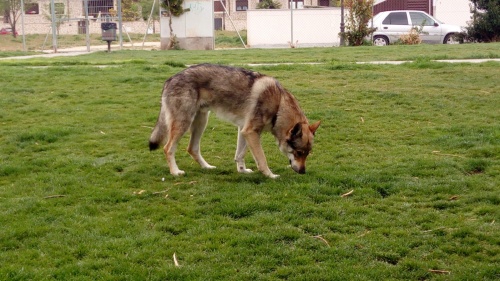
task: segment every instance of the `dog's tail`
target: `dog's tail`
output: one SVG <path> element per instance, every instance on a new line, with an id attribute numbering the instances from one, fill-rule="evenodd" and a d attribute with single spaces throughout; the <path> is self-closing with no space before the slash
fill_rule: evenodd
<path id="1" fill-rule="evenodd" d="M 162 104 L 159 116 L 156 124 L 153 130 L 149 139 L 149 145 L 150 151 L 157 149 L 164 141 L 167 136 L 168 132 L 168 129 L 166 119 L 166 109 L 162 101 Z"/>

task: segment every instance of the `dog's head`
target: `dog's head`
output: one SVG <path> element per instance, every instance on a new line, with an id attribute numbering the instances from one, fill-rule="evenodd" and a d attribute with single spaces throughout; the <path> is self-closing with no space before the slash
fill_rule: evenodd
<path id="1" fill-rule="evenodd" d="M 320 124 L 320 121 L 310 125 L 307 123 L 298 123 L 292 128 L 288 131 L 286 141 L 280 144 L 280 149 L 288 158 L 290 162 L 292 168 L 296 173 L 304 174 L 306 169 L 305 164 L 306 159 L 310 152 L 312 148 L 315 131 L 316 131 Z"/>

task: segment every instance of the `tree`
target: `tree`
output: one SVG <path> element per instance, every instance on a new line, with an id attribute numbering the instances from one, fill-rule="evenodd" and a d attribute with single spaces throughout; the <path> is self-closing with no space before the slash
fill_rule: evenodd
<path id="1" fill-rule="evenodd" d="M 466 28 L 465 37 L 466 40 L 474 42 L 500 42 L 500 0 L 470 0 L 472 3 L 472 14 L 473 14 L 471 23 Z"/>
<path id="2" fill-rule="evenodd" d="M 159 7 L 158 3 L 151 0 L 140 0 L 140 4 L 142 8 L 142 16 L 143 20 L 148 21 L 150 15 L 152 16 L 153 28 L 153 33 L 155 33 L 155 21 L 159 21 Z M 152 8 L 153 10 L 152 14 L 151 12 Z"/>
<path id="3" fill-rule="evenodd" d="M 168 46 L 167 44 L 167 49 L 177 49 L 178 47 L 178 42 L 172 28 L 172 18 L 173 16 L 178 17 L 184 13 L 185 11 L 183 7 L 182 8 L 183 2 L 183 0 L 161 0 L 161 4 L 168 14 L 169 20 L 170 38 Z"/>
<path id="4" fill-rule="evenodd" d="M 21 1 L 19 0 L 0 0 L 0 6 L 1 10 L 5 11 L 5 15 L 7 15 L 7 18 L 8 22 L 12 29 L 12 33 L 14 38 L 18 35 L 15 34 L 17 34 L 16 30 L 17 22 L 21 14 L 22 9 L 21 8 Z M 30 0 L 25 0 L 24 3 L 25 5 L 30 4 Z"/>
<path id="5" fill-rule="evenodd" d="M 64 3 L 54 3 L 54 12 L 56 28 L 57 34 L 59 34 L 61 26 L 64 21 L 68 20 L 69 16 L 65 13 L 65 10 Z M 50 3 L 45 6 L 45 11 L 44 16 L 48 21 L 52 21 L 52 10 L 51 5 Z"/>
<path id="6" fill-rule="evenodd" d="M 346 9 L 348 9 L 349 13 L 347 18 L 346 31 L 339 34 L 342 37 L 347 41 L 349 46 L 359 46 L 364 44 L 365 38 L 371 35 L 376 29 L 369 27 L 368 23 L 372 17 L 372 7 L 374 3 L 374 0 L 345 0 L 344 5 Z"/>
<path id="7" fill-rule="evenodd" d="M 140 11 L 141 7 L 136 1 L 130 0 L 121 0 L 122 2 L 122 19 L 125 21 L 134 21 L 138 20 L 141 16 L 141 12 Z"/>
<path id="8" fill-rule="evenodd" d="M 258 9 L 280 9 L 281 7 L 281 3 L 277 1 L 269 0 L 263 0 L 259 2 L 257 6 Z"/>

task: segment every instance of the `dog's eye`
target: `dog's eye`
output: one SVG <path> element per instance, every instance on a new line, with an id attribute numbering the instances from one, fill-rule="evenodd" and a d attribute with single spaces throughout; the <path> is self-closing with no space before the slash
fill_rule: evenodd
<path id="1" fill-rule="evenodd" d="M 298 157 L 302 157 L 307 156 L 308 153 L 303 151 L 295 151 L 295 156 Z"/>

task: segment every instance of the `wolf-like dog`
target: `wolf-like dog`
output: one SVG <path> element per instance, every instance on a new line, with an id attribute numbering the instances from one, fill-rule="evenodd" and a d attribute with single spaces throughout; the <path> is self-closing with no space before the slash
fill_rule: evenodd
<path id="1" fill-rule="evenodd" d="M 149 140 L 150 150 L 157 149 L 160 144 L 164 144 L 164 150 L 171 174 L 175 176 L 183 175 L 185 172 L 179 169 L 176 163 L 175 156 L 177 145 L 182 136 L 190 129 L 191 135 L 187 150 L 194 160 L 200 164 L 202 168 L 211 169 L 216 168 L 207 163 L 202 156 L 200 150 L 200 140 L 208 121 L 209 111 L 213 111 L 217 116 L 234 124 L 238 127 L 237 147 L 235 157 L 237 171 L 241 173 L 252 173 L 251 169 L 246 168 L 244 158 L 248 146 L 259 170 L 266 176 L 273 178 L 279 177 L 272 173 L 268 166 L 261 144 L 260 136 L 262 132 L 269 131 L 273 134 L 278 144 L 280 151 L 286 155 L 294 171 L 301 174 L 306 173 L 305 161 L 312 148 L 314 135 L 321 121 L 310 125 L 295 97 L 290 93 L 274 78 L 246 69 L 227 66 L 208 64 L 202 64 L 189 67 L 171 77 L 164 83 L 158 120 Z"/>

